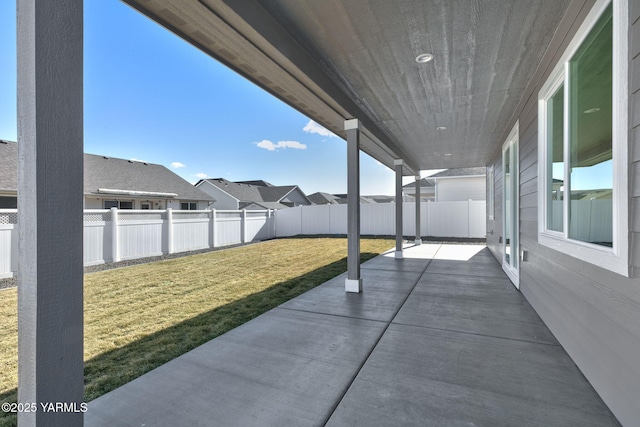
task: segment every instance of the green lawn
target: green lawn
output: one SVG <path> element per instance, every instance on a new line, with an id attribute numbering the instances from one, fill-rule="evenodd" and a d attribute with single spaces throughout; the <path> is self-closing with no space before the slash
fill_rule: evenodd
<path id="1" fill-rule="evenodd" d="M 85 400 L 89 401 L 200 345 L 345 271 L 347 244 L 345 238 L 292 238 L 276 240 L 165 261 L 93 273 L 85 275 L 85 336 L 84 347 L 85 369 Z M 17 292 L 14 288 L 0 291 L 0 403 L 15 401 L 17 381 Z M 361 239 L 361 249 L 363 261 L 391 248 L 395 242 L 388 239 Z M 15 419 L 0 412 L 0 426 L 13 426 Z"/>

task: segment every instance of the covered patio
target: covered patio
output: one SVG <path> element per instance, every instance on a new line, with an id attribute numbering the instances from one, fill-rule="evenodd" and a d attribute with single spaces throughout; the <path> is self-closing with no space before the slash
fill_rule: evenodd
<path id="1" fill-rule="evenodd" d="M 288 425 L 304 426 L 475 425 L 570 425 L 595 426 L 620 425 L 522 295 L 515 289 L 487 248 L 481 245 L 427 244 L 404 247 L 404 260 L 397 260 L 392 251 L 362 264 L 362 275 L 368 285 L 365 293 L 345 293 L 343 274 L 121 387 L 89 403 L 85 419 L 86 426 L 235 425 L 241 426 Z"/>
<path id="2" fill-rule="evenodd" d="M 443 425 L 616 425 L 612 411 L 625 426 L 638 424 L 640 292 L 639 207 L 640 86 L 639 81 L 640 0 L 423 1 L 175 0 L 122 0 L 129 5 L 347 141 L 348 234 L 349 240 L 347 273 L 89 404 L 89 413 L 20 413 L 20 425 L 116 425 L 305 424 L 374 425 L 422 424 Z M 82 168 L 83 144 L 83 0 L 18 0 L 18 92 L 20 265 L 19 292 L 19 401 L 24 402 L 83 402 Z M 413 247 L 404 247 L 402 203 L 396 203 L 396 249 L 360 267 L 360 155 L 362 151 L 395 171 L 397 201 L 402 195 L 402 179 L 427 169 L 487 166 L 487 246 L 465 259 L 456 258 L 469 247 L 422 245 L 419 222 Z M 551 148 L 547 92 L 562 83 L 568 93 L 570 57 L 594 35 L 607 61 L 594 49 L 592 73 L 605 68 L 611 79 L 599 78 L 611 93 L 596 94 L 593 105 L 570 109 L 575 117 L 602 111 L 602 121 L 583 120 L 612 130 L 584 159 L 613 164 L 606 188 L 610 196 L 611 238 L 575 240 L 569 225 L 570 202 L 563 202 L 563 232 L 549 229 L 550 171 L 555 164 L 545 150 Z M 564 176 L 571 170 L 570 113 L 563 114 Z M 570 111 L 568 95 L 556 111 Z"/>

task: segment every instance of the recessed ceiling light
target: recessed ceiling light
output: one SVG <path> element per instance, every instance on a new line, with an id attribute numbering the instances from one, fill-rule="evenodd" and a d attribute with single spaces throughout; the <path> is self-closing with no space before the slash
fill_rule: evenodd
<path id="1" fill-rule="evenodd" d="M 418 63 L 426 63 L 432 60 L 433 59 L 433 55 L 428 53 L 424 53 L 419 55 L 415 58 L 415 61 Z"/>
<path id="2" fill-rule="evenodd" d="M 452 156 L 452 153 L 445 153 L 444 156 Z"/>
<path id="3" fill-rule="evenodd" d="M 586 110 L 582 113 L 586 114 L 589 114 L 599 112 L 600 110 L 600 108 L 594 108 Z"/>
<path id="4" fill-rule="evenodd" d="M 448 128 L 445 126 L 437 126 L 436 129 L 440 131 L 442 130 L 446 130 Z"/>

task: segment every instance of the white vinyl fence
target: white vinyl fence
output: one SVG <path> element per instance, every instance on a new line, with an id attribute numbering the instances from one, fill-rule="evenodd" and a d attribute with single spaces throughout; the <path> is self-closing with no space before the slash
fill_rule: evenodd
<path id="1" fill-rule="evenodd" d="M 274 211 L 211 211 L 133 210 L 114 210 L 84 210 L 84 265 L 88 266 L 127 260 L 238 244 L 275 237 Z M 12 277 L 17 270 L 18 244 L 17 210 L 0 210 L 0 278 Z"/>
<path id="2" fill-rule="evenodd" d="M 421 236 L 472 238 L 484 238 L 486 234 L 486 201 L 453 201 L 451 202 L 422 202 L 421 207 Z M 302 206 L 278 211 L 276 218 L 277 237 L 300 235 L 329 234 L 347 234 L 347 205 L 316 205 L 314 206 Z M 386 203 L 382 204 L 361 204 L 361 235 L 395 235 L 395 203 Z M 403 204 L 403 235 L 408 236 L 415 236 L 415 205 L 412 201 Z"/>
<path id="3" fill-rule="evenodd" d="M 277 211 L 244 211 L 217 210 L 197 211 L 149 210 L 84 210 L 84 265 L 88 266 L 140 258 L 232 245 L 278 237 L 301 235 L 343 235 L 347 233 L 347 205 L 318 205 L 290 208 Z M 421 207 L 421 235 L 441 237 L 485 237 L 485 201 L 470 201 L 466 202 L 436 202 L 423 203 Z M 12 277 L 17 270 L 18 242 L 17 210 L 0 210 L 0 278 Z M 361 204 L 361 235 L 395 235 L 395 204 Z M 403 229 L 405 237 L 415 235 L 415 204 L 405 203 L 403 213 Z"/>

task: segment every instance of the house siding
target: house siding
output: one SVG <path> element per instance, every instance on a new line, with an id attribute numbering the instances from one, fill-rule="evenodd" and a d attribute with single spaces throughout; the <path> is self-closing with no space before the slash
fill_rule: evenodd
<path id="1" fill-rule="evenodd" d="M 436 185 L 436 201 L 455 201 L 478 200 L 486 200 L 486 186 L 485 177 L 483 174 L 482 176 L 438 179 Z"/>
<path id="2" fill-rule="evenodd" d="M 517 120 L 519 124 L 520 204 L 520 247 L 528 253 L 527 261 L 520 265 L 520 290 L 622 424 L 640 426 L 640 407 L 637 403 L 640 395 L 640 270 L 640 9 L 640 0 L 630 0 L 630 80 L 629 84 L 631 116 L 630 121 L 629 160 L 630 188 L 630 263 L 632 267 L 632 278 L 627 278 L 544 246 L 538 244 L 538 135 L 537 94 L 569 42 L 593 5 L 594 1 L 573 1 L 557 31 L 534 78 L 527 88 L 506 134 Z M 499 261 L 502 257 L 500 238 L 502 231 L 502 176 L 501 153 L 498 149 L 490 165 L 495 168 L 495 220 L 487 222 L 487 246 Z M 495 141 L 500 147 L 503 141 Z"/>
<path id="3" fill-rule="evenodd" d="M 228 194 L 209 182 L 204 180 L 197 184 L 197 187 L 201 190 L 210 196 L 215 200 L 211 205 L 211 208 L 223 210 L 235 210 L 239 209 L 239 201 L 235 198 Z"/>
<path id="4" fill-rule="evenodd" d="M 287 195 L 281 202 L 287 204 L 293 204 L 293 206 L 310 205 L 309 201 L 303 194 L 300 189 L 296 188 Z"/>

